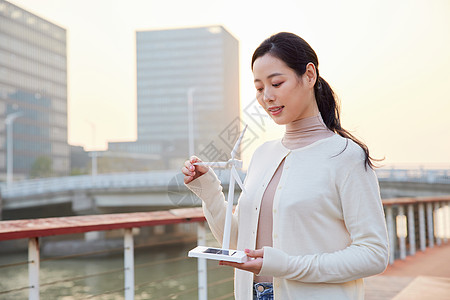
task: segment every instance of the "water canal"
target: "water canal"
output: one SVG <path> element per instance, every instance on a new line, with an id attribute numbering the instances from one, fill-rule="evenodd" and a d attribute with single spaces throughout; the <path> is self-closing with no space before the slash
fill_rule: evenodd
<path id="1" fill-rule="evenodd" d="M 40 268 L 41 299 L 73 300 L 78 299 L 124 299 L 123 252 L 118 251 L 106 254 L 54 260 L 46 260 L 42 257 Z M 183 244 L 181 245 L 163 246 L 135 249 L 135 299 L 198 299 L 197 288 L 197 259 L 187 257 L 187 252 L 197 244 Z M 208 291 L 209 299 L 232 299 L 233 285 L 233 269 L 222 266 L 218 266 L 218 262 L 208 261 Z M 24 265 L 0 268 L 0 291 L 28 286 L 28 266 L 24 264 Z M 27 260 L 27 253 L 23 251 L 18 253 L 0 254 L 0 266 Z M 28 299 L 28 289 L 0 295 L 0 299 Z M 89 275 L 103 273 L 97 276 Z"/>

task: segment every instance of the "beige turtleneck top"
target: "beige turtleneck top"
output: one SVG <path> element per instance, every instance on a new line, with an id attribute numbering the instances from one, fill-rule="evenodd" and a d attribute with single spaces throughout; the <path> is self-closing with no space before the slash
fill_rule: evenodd
<path id="1" fill-rule="evenodd" d="M 304 147 L 324 138 L 330 137 L 335 134 L 328 129 L 324 123 L 320 113 L 318 115 L 298 120 L 286 125 L 286 131 L 281 143 L 287 148 L 291 150 Z M 256 249 L 260 249 L 265 246 L 272 247 L 273 207 L 273 201 L 276 189 L 280 180 L 284 163 L 284 159 L 278 167 L 267 187 L 262 198 L 258 226 L 256 245 Z M 267 276 L 258 276 L 254 275 L 254 282 L 272 282 L 274 278 Z"/>

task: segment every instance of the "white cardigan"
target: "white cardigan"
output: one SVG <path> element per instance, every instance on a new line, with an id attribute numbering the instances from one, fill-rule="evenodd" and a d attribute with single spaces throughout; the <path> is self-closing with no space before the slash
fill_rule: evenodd
<path id="1" fill-rule="evenodd" d="M 274 295 L 276 300 L 299 299 L 364 299 L 364 287 L 362 278 L 380 273 L 386 268 L 388 260 L 388 241 L 383 209 L 379 193 L 378 181 L 374 171 L 369 168 L 365 169 L 363 150 L 353 141 L 334 135 L 305 147 L 293 150 L 286 149 L 279 140 L 267 142 L 258 148 L 252 157 L 244 183 L 246 192 L 241 194 L 238 205 L 233 215 L 230 248 L 241 250 L 255 248 L 260 206 L 264 191 L 280 163 L 285 158 L 284 169 L 273 201 L 273 247 L 264 247 L 263 265 L 259 275 L 274 276 Z M 204 212 L 211 230 L 218 241 L 222 243 L 226 207 L 226 203 L 220 182 L 211 168 L 207 173 L 186 185 L 202 199 Z M 235 299 L 252 300 L 253 273 L 236 269 L 235 280 Z"/>

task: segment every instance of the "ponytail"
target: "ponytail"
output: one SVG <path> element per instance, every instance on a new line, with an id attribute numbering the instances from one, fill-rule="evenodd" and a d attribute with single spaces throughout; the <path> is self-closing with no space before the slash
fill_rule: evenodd
<path id="1" fill-rule="evenodd" d="M 368 147 L 364 143 L 359 140 L 346 130 L 341 127 L 340 116 L 340 109 L 339 105 L 338 100 L 334 92 L 330 86 L 323 78 L 319 76 L 319 72 L 316 67 L 318 79 L 314 87 L 315 96 L 318 107 L 324 122 L 328 129 L 338 134 L 343 137 L 351 140 L 360 146 L 363 150 L 365 154 L 365 167 L 367 171 L 367 166 L 373 169 L 377 167 L 374 163 L 374 161 L 381 161 L 381 159 L 375 159 L 370 156 Z"/>

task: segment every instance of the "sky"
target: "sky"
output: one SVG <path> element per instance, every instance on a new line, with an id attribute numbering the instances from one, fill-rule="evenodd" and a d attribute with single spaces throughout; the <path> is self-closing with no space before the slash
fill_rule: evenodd
<path id="1" fill-rule="evenodd" d="M 222 25 L 240 41 L 240 84 L 241 108 L 246 106 L 256 97 L 250 65 L 252 52 L 264 39 L 277 32 L 288 31 L 303 37 L 318 54 L 320 75 L 333 87 L 340 100 L 342 126 L 366 143 L 374 157 L 385 158 L 383 166 L 450 166 L 450 0 L 395 1 L 339 1 L 335 0 L 301 1 L 235 1 L 192 0 L 188 1 L 118 0 L 11 0 L 9 1 L 67 29 L 68 81 L 68 139 L 70 144 L 84 146 L 86 150 L 105 150 L 109 141 L 131 141 L 137 139 L 136 118 L 136 57 L 135 30 L 168 29 L 172 28 Z M 271 121 L 254 145 L 243 154 L 248 159 L 256 147 L 265 141 L 281 137 L 285 129 Z"/>

